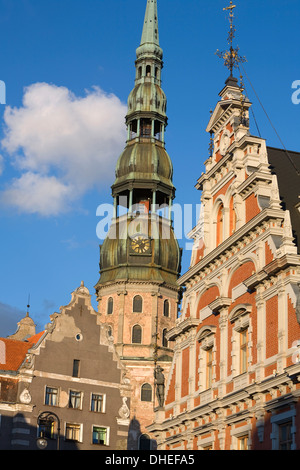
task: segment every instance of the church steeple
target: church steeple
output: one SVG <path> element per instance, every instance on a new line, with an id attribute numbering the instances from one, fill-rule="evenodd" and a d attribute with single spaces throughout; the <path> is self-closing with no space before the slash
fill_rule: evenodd
<path id="1" fill-rule="evenodd" d="M 157 9 L 157 0 L 148 0 L 146 10 L 144 24 L 143 32 L 142 34 L 141 45 L 148 43 L 154 44 L 159 46 L 158 18 Z"/>
<path id="2" fill-rule="evenodd" d="M 112 187 L 112 192 L 115 203 L 115 218 L 117 218 L 117 207 L 121 205 L 126 207 L 130 213 L 134 212 L 133 207 L 147 200 L 147 212 L 155 212 L 157 206 L 166 205 L 169 209 L 169 217 L 170 219 L 172 202 L 175 196 L 175 189 L 172 182 L 173 174 L 173 168 L 171 160 L 165 149 L 165 132 L 168 120 L 166 112 L 167 108 L 167 101 L 166 96 L 161 87 L 161 77 L 163 66 L 163 51 L 159 44 L 157 5 L 157 0 L 147 0 L 147 4 L 142 34 L 141 42 L 136 51 L 136 59 L 135 66 L 136 70 L 135 85 L 128 98 L 128 112 L 126 118 L 126 124 L 128 132 L 126 147 L 119 159 L 116 168 L 116 179 Z"/>
<path id="3" fill-rule="evenodd" d="M 114 200 L 114 214 L 109 233 L 100 249 L 100 278 L 96 286 L 100 322 L 110 325 L 111 335 L 122 362 L 126 367 L 132 388 L 131 407 L 131 423 L 132 433 L 129 437 L 128 449 L 138 449 L 140 434 L 147 434 L 146 427 L 153 422 L 153 409 L 158 404 L 155 392 L 156 383 L 154 379 L 158 365 L 167 373 L 171 363 L 173 352 L 166 337 L 166 332 L 176 324 L 180 292 L 177 281 L 179 276 L 181 259 L 181 251 L 172 226 L 171 214 L 172 202 L 175 196 L 175 189 L 172 182 L 173 168 L 171 160 L 165 149 L 165 129 L 167 125 L 166 104 L 166 97 L 161 87 L 161 73 L 163 66 L 163 52 L 159 44 L 157 0 L 147 0 L 147 4 L 141 42 L 136 51 L 136 73 L 134 87 L 129 96 L 126 120 L 128 135 L 125 148 L 118 160 L 116 167 L 116 177 L 111 189 Z"/>

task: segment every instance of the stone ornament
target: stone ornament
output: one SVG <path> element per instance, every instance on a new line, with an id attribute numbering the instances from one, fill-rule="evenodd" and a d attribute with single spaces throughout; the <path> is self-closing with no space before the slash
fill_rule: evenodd
<path id="1" fill-rule="evenodd" d="M 32 399 L 30 394 L 28 390 L 28 389 L 25 388 L 20 395 L 20 402 L 23 404 L 30 404 Z"/>
<path id="2" fill-rule="evenodd" d="M 121 419 L 128 419 L 130 415 L 130 411 L 127 405 L 127 397 L 124 397 L 123 400 L 123 404 L 119 411 L 119 415 Z"/>

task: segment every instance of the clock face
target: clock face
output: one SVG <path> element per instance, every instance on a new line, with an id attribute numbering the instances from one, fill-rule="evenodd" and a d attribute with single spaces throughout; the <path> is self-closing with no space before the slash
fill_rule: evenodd
<path id="1" fill-rule="evenodd" d="M 131 248 L 135 254 L 142 254 L 149 253 L 151 248 L 151 243 L 150 239 L 145 236 L 140 235 L 131 240 Z"/>

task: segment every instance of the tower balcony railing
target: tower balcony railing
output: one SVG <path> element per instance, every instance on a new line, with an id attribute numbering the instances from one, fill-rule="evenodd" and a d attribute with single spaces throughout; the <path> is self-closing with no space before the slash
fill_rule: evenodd
<path id="1" fill-rule="evenodd" d="M 164 142 L 162 137 L 162 133 L 158 134 L 154 136 L 150 135 L 143 135 L 137 136 L 139 135 L 133 132 L 132 133 L 131 132 L 127 141 L 127 145 L 132 145 L 136 143 L 149 143 L 149 142 L 157 144 L 163 147 L 165 146 L 165 142 Z"/>

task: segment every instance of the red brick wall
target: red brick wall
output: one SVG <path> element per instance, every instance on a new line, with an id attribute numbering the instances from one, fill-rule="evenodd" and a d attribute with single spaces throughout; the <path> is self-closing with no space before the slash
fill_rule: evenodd
<path id="1" fill-rule="evenodd" d="M 300 326 L 297 320 L 296 314 L 296 310 L 292 303 L 292 302 L 289 296 L 288 296 L 287 300 L 288 304 L 288 348 L 292 348 L 293 342 L 300 339 Z"/>
<path id="2" fill-rule="evenodd" d="M 181 396 L 184 397 L 188 395 L 189 393 L 189 352 L 189 348 L 187 348 L 182 351 L 182 367 L 181 388 Z"/>
<path id="3" fill-rule="evenodd" d="M 273 254 L 271 250 L 268 242 L 265 242 L 265 260 L 266 266 L 274 260 L 274 258 Z"/>
<path id="4" fill-rule="evenodd" d="M 166 405 L 173 403 L 175 400 L 175 394 L 176 376 L 176 365 L 175 363 L 173 370 L 169 388 L 165 402 L 165 406 Z"/>
<path id="5" fill-rule="evenodd" d="M 199 314 L 202 309 L 206 307 L 217 298 L 220 294 L 219 295 L 219 290 L 217 286 L 212 286 L 214 287 L 209 288 L 201 297 L 198 304 L 197 311 L 197 318 L 199 318 Z"/>
<path id="6" fill-rule="evenodd" d="M 246 223 L 248 222 L 257 215 L 260 211 L 257 201 L 257 200 L 256 196 L 252 193 L 246 200 L 245 202 L 246 204 Z"/>
<path id="7" fill-rule="evenodd" d="M 228 291 L 228 297 L 232 297 L 232 290 L 233 288 L 241 283 L 252 275 L 255 271 L 255 266 L 253 262 L 249 261 L 245 263 L 234 272 L 231 278 L 231 279 Z"/>

